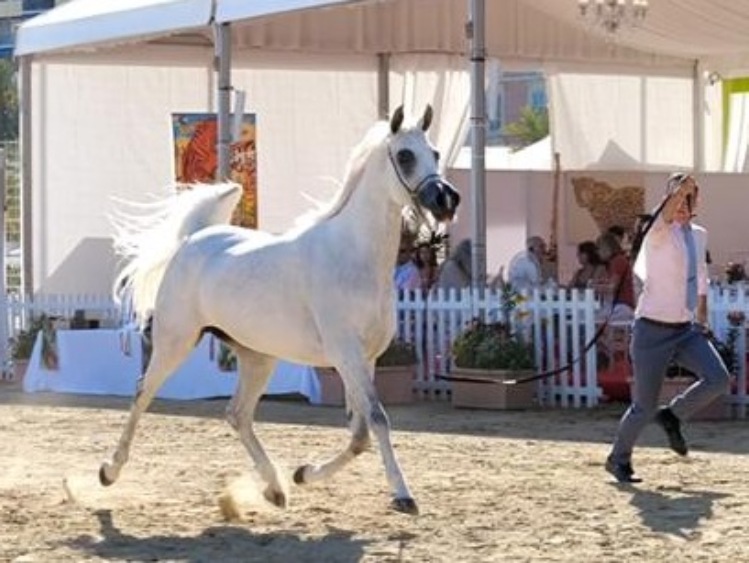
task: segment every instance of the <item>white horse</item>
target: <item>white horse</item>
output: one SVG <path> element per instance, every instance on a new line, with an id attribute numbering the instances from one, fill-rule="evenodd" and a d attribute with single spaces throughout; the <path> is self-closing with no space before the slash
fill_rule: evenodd
<path id="1" fill-rule="evenodd" d="M 398 108 L 390 122 L 377 123 L 353 152 L 343 186 L 333 202 L 306 223 L 280 236 L 225 225 L 241 194 L 238 185 L 201 186 L 174 198 L 179 205 L 151 230 L 120 240 L 118 245 L 131 259 L 121 274 L 119 288 L 129 290 L 138 319 L 151 327 L 152 357 L 139 383 L 129 418 L 112 459 L 102 464 L 99 474 L 102 485 L 113 484 L 125 464 L 138 420 L 166 379 L 189 354 L 204 332 L 215 334 L 235 349 L 239 362 L 238 386 L 226 414 L 267 484 L 264 494 L 271 503 L 284 508 L 288 497 L 277 470 L 253 431 L 254 411 L 279 358 L 310 365 L 335 367 L 344 381 L 352 438 L 346 449 L 323 464 L 299 466 L 293 477 L 297 484 L 314 482 L 332 475 L 369 446 L 369 427 L 377 437 L 396 511 L 419 513 L 391 446 L 388 418 L 376 395 L 373 378 L 375 360 L 385 349 L 395 334 L 395 295 L 393 279 L 403 209 L 410 206 L 440 222 L 453 218 L 460 196 L 438 173 L 438 154 L 425 135 L 433 114 L 429 106 L 417 124 L 403 128 L 403 108 Z"/>

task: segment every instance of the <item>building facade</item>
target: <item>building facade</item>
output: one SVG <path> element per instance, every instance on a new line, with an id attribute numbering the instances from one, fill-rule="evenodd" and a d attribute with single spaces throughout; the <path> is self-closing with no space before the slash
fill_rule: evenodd
<path id="1" fill-rule="evenodd" d="M 0 0 L 0 57 L 8 57 L 12 56 L 15 40 L 15 31 L 18 25 L 25 20 L 52 8 L 68 0 Z"/>

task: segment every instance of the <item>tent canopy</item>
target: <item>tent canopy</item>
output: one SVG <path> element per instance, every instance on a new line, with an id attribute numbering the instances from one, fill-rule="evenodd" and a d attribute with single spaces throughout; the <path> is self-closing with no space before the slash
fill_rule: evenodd
<path id="1" fill-rule="evenodd" d="M 211 41 L 209 23 L 234 23 L 233 41 L 238 48 L 353 53 L 405 53 L 432 52 L 465 54 L 469 47 L 464 33 L 469 1 L 448 0 L 240 0 L 122 0 L 116 3 L 93 0 L 74 0 L 24 23 L 18 31 L 16 55 L 86 48 L 129 41 L 158 40 L 162 42 Z M 615 43 L 607 42 L 603 36 L 580 19 L 576 0 L 493 0 L 486 3 L 486 54 L 505 60 L 572 62 L 690 67 L 699 59 L 721 73 L 749 66 L 749 4 L 729 0 L 660 0 L 651 2 L 648 14 L 642 26 L 619 35 Z"/>
<path id="2" fill-rule="evenodd" d="M 73 0 L 27 21 L 18 28 L 15 52 L 18 56 L 47 52 L 62 51 L 74 48 L 91 48 L 95 46 L 168 35 L 174 32 L 206 27 L 212 19 L 212 0 L 120 0 L 116 2 L 102 2 L 98 0 Z"/>

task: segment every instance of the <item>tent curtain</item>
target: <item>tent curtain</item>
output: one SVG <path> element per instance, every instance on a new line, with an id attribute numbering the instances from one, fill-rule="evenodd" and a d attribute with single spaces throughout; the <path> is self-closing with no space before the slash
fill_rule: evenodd
<path id="1" fill-rule="evenodd" d="M 427 103 L 431 104 L 435 112 L 429 135 L 441 154 L 440 168 L 443 172 L 453 164 L 465 142 L 468 124 L 470 93 L 470 78 L 465 57 L 429 54 L 397 55 L 390 59 L 390 100 L 393 107 L 403 104 L 407 115 L 421 116 Z"/>
<path id="2" fill-rule="evenodd" d="M 555 73 L 549 76 L 551 112 L 551 127 L 555 151 L 560 153 L 563 166 L 567 169 L 664 169 L 693 167 L 693 128 L 692 82 L 690 77 L 669 76 Z"/>

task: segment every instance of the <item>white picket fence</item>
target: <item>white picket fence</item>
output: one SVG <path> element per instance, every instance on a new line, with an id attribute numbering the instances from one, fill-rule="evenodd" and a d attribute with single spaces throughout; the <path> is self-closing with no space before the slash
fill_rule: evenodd
<path id="1" fill-rule="evenodd" d="M 21 330 L 28 329 L 31 325 L 32 321 L 42 315 L 52 318 L 60 319 L 65 323 L 72 321 L 75 317 L 77 312 L 82 312 L 84 317 L 88 321 L 98 322 L 100 327 L 117 327 L 121 325 L 121 315 L 119 307 L 110 295 L 86 294 L 41 294 L 32 298 L 10 293 L 6 298 L 7 324 L 8 335 L 12 338 Z"/>
<path id="2" fill-rule="evenodd" d="M 596 346 L 584 353 L 585 344 L 592 340 L 603 319 L 604 311 L 591 289 L 579 293 L 554 288 L 535 291 L 519 304 L 515 327 L 533 344 L 537 368 L 540 372 L 570 366 L 562 373 L 535 383 L 540 405 L 580 408 L 597 406 L 603 395 L 597 377 L 598 370 Z M 425 296 L 420 293 L 400 296 L 398 307 L 398 336 L 415 345 L 419 362 L 415 387 L 422 398 L 436 400 L 449 399 L 450 382 L 439 378 L 451 372 L 451 347 L 456 336 L 475 318 L 488 322 L 502 320 L 502 297 L 499 291 L 487 288 L 483 291 L 464 290 L 460 292 L 437 290 Z M 62 319 L 72 319 L 77 311 L 83 311 L 87 320 L 97 320 L 102 327 L 116 327 L 121 325 L 122 313 L 110 296 L 94 295 L 41 295 L 29 300 L 10 295 L 6 299 L 7 322 L 6 333 L 11 338 L 41 314 Z M 742 312 L 749 320 L 749 286 L 737 285 L 728 287 L 712 286 L 709 298 L 710 324 L 719 339 L 726 341 L 731 328 L 728 313 Z M 736 348 L 738 367 L 729 400 L 737 417 L 746 418 L 749 401 L 747 394 L 746 352 L 747 324 L 745 320 L 732 329 L 737 330 Z M 604 334 L 602 342 L 612 345 L 613 340 L 625 347 L 628 340 L 628 323 L 613 323 Z"/>
<path id="3" fill-rule="evenodd" d="M 554 370 L 570 363 L 570 369 L 532 385 L 537 385 L 537 395 L 541 404 L 578 407 L 597 405 L 601 394 L 596 379 L 596 356 L 594 348 L 583 354 L 585 343 L 592 339 L 596 331 L 597 313 L 600 308 L 592 290 L 573 292 L 549 289 L 542 291 L 537 290 L 519 303 L 514 320 L 514 328 L 522 333 L 528 341 L 534 343 L 536 364 L 539 370 Z M 449 375 L 451 368 L 451 347 L 456 336 L 476 318 L 485 322 L 506 321 L 502 316 L 502 296 L 499 290 L 488 288 L 483 291 L 466 289 L 459 292 L 436 290 L 426 296 L 416 293 L 401 296 L 398 309 L 398 337 L 415 344 L 419 360 L 416 388 L 424 397 L 438 399 L 445 398 L 450 387 L 449 381 L 439 380 L 440 375 Z"/>

